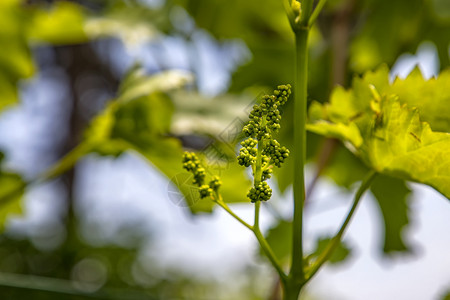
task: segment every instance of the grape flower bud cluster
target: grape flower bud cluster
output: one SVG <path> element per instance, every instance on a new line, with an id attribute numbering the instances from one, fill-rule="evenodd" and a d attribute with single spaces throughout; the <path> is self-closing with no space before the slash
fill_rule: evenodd
<path id="1" fill-rule="evenodd" d="M 217 193 L 222 183 L 218 176 L 213 176 L 209 183 L 210 184 L 205 184 L 205 180 L 206 174 L 205 169 L 201 166 L 201 162 L 196 154 L 191 152 L 185 152 L 183 155 L 183 168 L 192 173 L 193 175 L 193 179 L 192 184 L 199 186 L 199 193 L 201 198 L 213 197 L 213 193 Z"/>
<path id="2" fill-rule="evenodd" d="M 281 165 L 289 155 L 289 150 L 272 137 L 279 130 L 280 126 L 281 116 L 279 108 L 286 103 L 291 93 L 291 85 L 279 85 L 272 95 L 264 95 L 260 104 L 254 105 L 249 117 L 249 122 L 243 127 L 243 132 L 248 138 L 241 142 L 241 148 L 237 159 L 239 164 L 245 167 L 252 167 L 254 179 L 254 185 L 247 195 L 252 202 L 269 200 L 272 194 L 272 190 L 266 182 L 271 176 L 273 166 L 280 167 Z"/>

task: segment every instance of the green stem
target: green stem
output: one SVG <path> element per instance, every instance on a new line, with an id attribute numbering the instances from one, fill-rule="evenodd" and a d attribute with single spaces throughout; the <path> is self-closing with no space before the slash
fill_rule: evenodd
<path id="1" fill-rule="evenodd" d="M 340 243 L 343 235 L 362 197 L 365 192 L 370 186 L 377 173 L 375 171 L 371 171 L 368 175 L 363 181 L 356 194 L 355 195 L 353 204 L 338 232 L 329 243 L 326 248 L 321 254 L 318 258 L 316 262 L 311 268 L 311 269 L 307 274 L 307 280 L 310 280 L 318 271 L 322 266 L 330 257 L 334 251 Z"/>
<path id="2" fill-rule="evenodd" d="M 303 287 L 303 284 L 300 285 L 296 284 L 291 284 L 291 282 L 288 282 L 285 287 L 284 289 L 284 293 L 283 300 L 298 300 L 300 293 Z"/>
<path id="3" fill-rule="evenodd" d="M 259 226 L 259 222 L 261 201 L 255 201 L 254 225 L 252 230 L 260 245 L 263 251 L 268 258 L 271 263 L 276 270 L 283 284 L 285 284 L 287 277 L 282 268 L 271 248 L 261 232 Z M 262 151 L 264 147 L 264 139 L 258 140 L 257 152 L 257 156 L 255 165 L 254 178 L 254 186 L 257 187 L 261 183 L 262 175 Z M 265 116 L 263 116 L 262 125 L 264 126 L 266 121 Z"/>
<path id="4" fill-rule="evenodd" d="M 327 1 L 328 0 L 319 0 L 319 1 L 311 15 L 311 16 L 308 22 L 308 26 L 310 27 L 314 24 L 316 20 L 323 8 Z"/>
<path id="5" fill-rule="evenodd" d="M 312 10 L 314 0 L 300 0 L 302 7 L 302 13 L 299 24 L 301 28 L 306 29 L 306 28 L 308 25 Z"/>
<path id="6" fill-rule="evenodd" d="M 264 237 L 259 228 L 260 227 L 255 225 L 253 229 L 254 234 L 258 241 L 263 251 L 277 272 L 283 285 L 286 285 L 287 280 L 287 276 L 282 269 L 280 264 L 277 259 L 276 256 L 267 241 Z M 260 201 L 258 201 L 254 204 L 259 207 Z"/>
<path id="7" fill-rule="evenodd" d="M 16 197 L 20 195 L 27 187 L 37 184 L 41 184 L 57 177 L 63 174 L 73 168 L 79 158 L 88 153 L 92 148 L 92 146 L 86 143 L 81 143 L 43 173 L 39 175 L 34 179 L 27 182 L 19 185 L 14 189 L 0 196 L 0 206 L 7 203 L 12 200 Z"/>
<path id="8" fill-rule="evenodd" d="M 305 280 L 303 262 L 303 244 L 302 240 L 303 232 L 303 210 L 305 195 L 304 172 L 304 168 L 306 157 L 306 132 L 305 128 L 306 118 L 307 92 L 307 66 L 308 56 L 307 49 L 309 29 L 300 29 L 295 33 L 296 45 L 296 59 L 295 63 L 296 67 L 294 98 L 294 146 L 293 150 L 294 158 L 294 177 L 293 181 L 294 201 L 293 230 L 293 239 L 292 260 L 290 274 L 291 279 L 299 284 Z"/>
<path id="9" fill-rule="evenodd" d="M 39 176 L 36 180 L 38 183 L 47 181 L 55 178 L 63 174 L 72 169 L 81 157 L 91 152 L 94 146 L 91 144 L 86 142 L 82 142 L 74 148 L 56 163 Z"/>
<path id="10" fill-rule="evenodd" d="M 253 229 L 255 230 L 259 230 L 259 223 L 260 209 L 261 201 L 256 201 L 254 205 L 255 207 L 254 218 L 254 222 Z"/>
<path id="11" fill-rule="evenodd" d="M 138 291 L 133 292 L 128 289 L 120 288 L 102 287 L 99 291 L 91 292 L 74 287 L 74 282 L 70 280 L 59 279 L 32 275 L 27 275 L 7 273 L 0 272 L 0 285 L 3 289 L 4 287 L 13 288 L 18 291 L 23 290 L 23 294 L 27 291 L 34 294 L 38 293 L 42 295 L 42 299 L 85 299 L 120 300 L 143 299 L 153 300 L 158 298 L 150 296 L 146 293 Z"/>
<path id="12" fill-rule="evenodd" d="M 262 176 L 262 151 L 264 147 L 264 140 L 263 138 L 258 142 L 257 149 L 257 154 L 255 166 L 255 170 L 253 175 L 254 177 L 254 185 L 255 189 L 261 182 Z M 261 126 L 265 126 L 266 124 L 266 116 L 262 116 Z"/>
<path id="13" fill-rule="evenodd" d="M 10 201 L 12 201 L 18 197 L 23 193 L 25 189 L 31 182 L 28 183 L 22 182 L 12 189 L 5 193 L 4 194 L 2 190 L 2 194 L 0 197 L 0 206 L 1 206 L 8 203 Z"/>
<path id="14" fill-rule="evenodd" d="M 258 141 L 257 150 L 257 154 L 255 166 L 254 177 L 254 185 L 255 189 L 261 182 L 262 172 L 262 157 L 263 141 L 262 139 Z M 255 229 L 256 227 L 259 231 L 259 218 L 260 202 L 259 200 L 255 202 L 254 227 Z M 264 116 L 262 122 L 264 126 L 265 124 L 265 118 Z"/>

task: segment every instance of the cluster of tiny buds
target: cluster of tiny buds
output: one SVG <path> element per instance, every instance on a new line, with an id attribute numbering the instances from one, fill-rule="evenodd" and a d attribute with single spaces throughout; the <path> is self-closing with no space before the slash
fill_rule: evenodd
<path id="1" fill-rule="evenodd" d="M 255 187 L 252 187 L 248 193 L 247 196 L 251 201 L 253 204 L 257 201 L 265 201 L 269 200 L 272 195 L 272 191 L 267 182 L 264 181 L 260 183 Z"/>
<path id="2" fill-rule="evenodd" d="M 289 155 L 289 150 L 284 146 L 280 146 L 279 142 L 274 139 L 273 139 L 267 142 L 267 144 L 262 153 L 270 157 L 271 157 L 273 164 L 277 166 L 278 167 L 282 166 L 281 165 Z"/>
<path id="3" fill-rule="evenodd" d="M 193 182 L 193 184 L 200 186 L 204 183 L 204 181 L 206 174 L 205 170 L 201 165 L 200 161 L 195 153 L 185 152 L 183 156 L 183 168 L 192 173 L 194 177 Z"/>
<path id="4" fill-rule="evenodd" d="M 271 175 L 273 171 L 272 168 L 267 168 L 263 170 L 262 175 L 262 180 L 264 181 L 271 178 Z"/>
<path id="5" fill-rule="evenodd" d="M 257 151 L 256 146 L 258 141 L 252 138 L 248 138 L 248 139 L 243 141 L 240 143 L 242 147 L 239 154 L 237 158 L 239 164 L 243 166 L 248 167 L 256 162 Z"/>
<path id="6" fill-rule="evenodd" d="M 247 136 L 255 138 L 259 140 L 266 138 L 270 138 L 271 132 L 277 132 L 280 127 L 281 116 L 280 113 L 279 108 L 286 103 L 291 93 L 291 87 L 288 83 L 287 85 L 279 85 L 272 95 L 266 95 L 262 97 L 262 102 L 258 105 L 254 105 L 249 117 L 248 124 L 243 129 L 243 133 Z"/>
<path id="7" fill-rule="evenodd" d="M 198 186 L 201 199 L 202 198 L 211 197 L 213 194 L 213 192 L 218 192 L 218 190 L 222 184 L 221 179 L 217 176 L 213 176 L 209 184 L 205 184 L 205 169 L 201 165 L 200 161 L 196 154 L 191 152 L 185 152 L 183 156 L 183 168 L 189 172 L 193 174 L 193 184 Z"/>
<path id="8" fill-rule="evenodd" d="M 258 176 L 261 178 L 255 178 L 255 186 L 251 188 L 247 196 L 252 202 L 261 201 L 266 201 L 272 196 L 272 191 L 266 181 L 272 176 L 273 166 L 281 167 L 281 165 L 289 155 L 289 150 L 285 147 L 280 145 L 279 142 L 272 138 L 272 134 L 278 131 L 280 127 L 281 116 L 279 108 L 286 103 L 291 93 L 291 85 L 279 85 L 272 95 L 264 95 L 260 104 L 254 106 L 249 116 L 249 122 L 243 127 L 243 132 L 248 138 L 240 143 L 242 147 L 237 158 L 239 164 L 246 167 L 252 166 L 255 177 L 255 172 L 259 170 Z M 258 148 L 261 147 L 260 158 L 258 163 Z"/>

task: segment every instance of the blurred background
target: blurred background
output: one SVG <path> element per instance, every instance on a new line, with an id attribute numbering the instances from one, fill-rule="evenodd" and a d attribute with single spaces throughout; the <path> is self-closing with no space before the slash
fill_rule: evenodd
<path id="1" fill-rule="evenodd" d="M 216 169 L 229 187 L 222 192 L 233 202 L 230 206 L 245 219 L 253 219 L 253 207 L 245 198 L 249 177 L 232 162 L 240 130 L 252 103 L 279 84 L 293 83 L 293 38 L 281 0 L 256 1 L 190 0 L 86 0 L 74 1 L 40 0 L 1 0 L 0 5 L 0 192 L 0 299 L 233 299 L 279 299 L 278 281 L 250 232 L 211 203 L 189 196 L 189 185 L 181 167 L 182 149 L 195 150 L 216 158 Z M 450 299 L 450 207 L 448 201 L 434 190 L 419 185 L 380 178 L 362 203 L 345 237 L 346 246 L 306 289 L 303 299 Z M 387 63 L 392 81 L 397 76 L 404 78 L 417 66 L 427 79 L 435 76 L 450 65 L 450 2 L 446 0 L 329 0 L 310 37 L 309 99 L 326 102 L 334 85 L 350 86 L 352 78 Z M 323 139 L 311 134 L 309 139 L 307 177 L 310 192 L 306 212 L 306 247 L 310 253 L 321 247 L 320 241 L 333 233 L 347 211 L 355 185 L 364 175 L 366 167 L 336 141 Z M 270 182 L 276 195 L 262 207 L 262 226 L 278 257 L 286 264 L 289 253 L 291 181 L 289 164 Z M 279 139 L 289 146 L 293 119 L 289 105 L 285 110 Z M 390 199 L 393 203 L 383 203 L 380 198 Z"/>

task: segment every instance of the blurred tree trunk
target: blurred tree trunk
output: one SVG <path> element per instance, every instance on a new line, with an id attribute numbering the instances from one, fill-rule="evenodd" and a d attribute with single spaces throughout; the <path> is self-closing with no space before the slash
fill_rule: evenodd
<path id="1" fill-rule="evenodd" d="M 56 58 L 57 62 L 64 70 L 68 77 L 68 87 L 70 95 L 67 99 L 70 107 L 70 117 L 67 125 L 69 130 L 60 155 L 62 156 L 69 152 L 78 145 L 81 140 L 83 132 L 91 118 L 91 112 L 96 110 L 95 107 L 101 107 L 98 102 L 103 99 L 96 99 L 87 93 L 89 89 L 103 91 L 107 94 L 112 94 L 116 89 L 118 84 L 117 80 L 110 70 L 100 61 L 99 57 L 90 44 L 81 44 L 78 45 L 55 47 Z M 77 232 L 77 221 L 75 211 L 75 191 L 76 169 L 72 169 L 63 176 L 63 181 L 66 187 L 66 207 L 67 211 L 65 220 L 66 232 L 66 239 L 62 247 L 62 262 L 65 272 L 64 277 L 69 277 L 71 269 L 77 260 L 77 253 L 82 244 Z"/>

